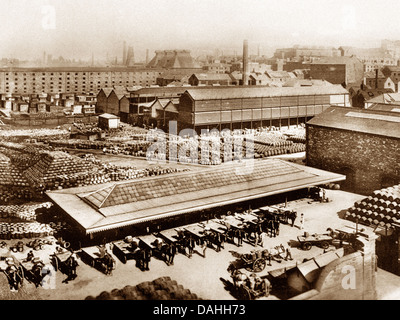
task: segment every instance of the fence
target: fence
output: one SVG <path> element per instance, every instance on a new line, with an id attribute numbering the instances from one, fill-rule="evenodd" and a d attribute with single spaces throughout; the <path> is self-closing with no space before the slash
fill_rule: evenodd
<path id="1" fill-rule="evenodd" d="M 76 115 L 74 116 L 64 116 L 40 118 L 36 118 L 31 117 L 27 118 L 13 118 L 9 119 L 5 118 L 3 120 L 4 124 L 8 125 L 19 126 L 36 127 L 51 126 L 55 126 L 68 124 L 72 124 L 77 122 L 86 123 L 92 123 L 98 121 L 98 115 L 90 115 L 80 116 Z"/>

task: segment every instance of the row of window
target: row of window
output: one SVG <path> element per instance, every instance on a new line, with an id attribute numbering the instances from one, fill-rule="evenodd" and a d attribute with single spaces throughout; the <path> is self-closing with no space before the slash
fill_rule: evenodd
<path id="1" fill-rule="evenodd" d="M 112 75 L 117 75 L 121 76 L 126 75 L 134 75 L 138 74 L 140 75 L 144 75 L 144 72 L 111 72 Z M 73 74 L 76 76 L 96 75 L 92 72 L 88 73 L 85 72 L 81 73 L 77 72 L 73 73 L 67 72 L 66 75 L 69 76 Z M 31 75 L 32 76 L 40 75 L 44 76 L 49 75 L 49 73 L 40 72 L 38 73 L 22 73 L 23 76 Z M 162 74 L 160 72 L 154 73 L 156 72 L 146 72 L 146 75 L 157 76 Z M 10 72 L 6 72 L 5 75 L 7 76 L 14 75 L 16 76 L 22 74 L 20 73 L 14 72 L 8 73 Z M 102 72 L 97 72 L 97 76 L 102 76 L 110 74 L 107 71 L 106 73 Z M 50 77 L 51 76 L 53 76 L 57 73 L 50 73 Z M 59 77 L 63 75 L 63 73 L 58 73 Z"/>

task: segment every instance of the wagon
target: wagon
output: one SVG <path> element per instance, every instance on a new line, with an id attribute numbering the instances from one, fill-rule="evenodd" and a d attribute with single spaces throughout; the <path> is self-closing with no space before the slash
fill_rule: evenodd
<path id="1" fill-rule="evenodd" d="M 153 234 L 150 234 L 138 237 L 139 242 L 139 246 L 141 249 L 150 250 L 152 256 L 154 256 L 162 260 L 166 260 L 164 249 L 165 245 L 165 243 L 161 238 L 156 236 Z"/>
<path id="2" fill-rule="evenodd" d="M 298 236 L 298 240 L 303 250 L 309 250 L 311 249 L 313 245 L 318 246 L 319 246 L 324 249 L 328 249 L 331 244 L 333 240 L 333 237 L 329 235 L 325 234 L 316 234 L 310 235 L 306 233 L 302 236 Z"/>
<path id="3" fill-rule="evenodd" d="M 128 241 L 127 240 L 123 240 L 117 241 L 113 243 L 113 253 L 125 264 L 128 260 L 132 259 L 136 259 L 138 253 L 140 249 L 139 248 L 139 239 L 135 238 L 131 238 L 128 243 Z"/>
<path id="4" fill-rule="evenodd" d="M 101 257 L 101 255 L 99 247 L 95 246 L 90 246 L 92 247 L 88 247 L 82 248 L 80 253 L 81 255 L 82 261 L 83 261 L 91 266 L 96 269 L 104 273 L 108 274 L 112 273 L 110 271 L 115 269 L 116 263 L 112 256 L 107 252 L 106 252 L 104 257 Z"/>
<path id="5" fill-rule="evenodd" d="M 25 278 L 30 282 L 34 283 L 37 288 L 41 283 L 41 282 L 45 275 L 43 273 L 42 275 L 42 270 L 45 265 L 43 261 L 42 261 L 37 257 L 36 257 L 29 261 L 24 260 L 18 263 L 21 265 Z"/>
<path id="6" fill-rule="evenodd" d="M 66 261 L 70 258 L 72 253 L 69 251 L 62 251 L 60 252 L 56 252 L 51 255 L 51 262 L 55 270 L 55 271 L 63 269 L 65 269 L 66 265 Z"/>
<path id="7" fill-rule="evenodd" d="M 10 289 L 18 290 L 23 284 L 24 275 L 24 271 L 21 265 L 15 258 L 11 257 L 0 257 L 0 271 L 4 273 L 7 278 L 8 281 L 10 286 Z M 13 268 L 15 272 L 10 272 L 11 268 Z"/>
<path id="8" fill-rule="evenodd" d="M 247 271 L 252 272 L 260 272 L 264 270 L 266 266 L 266 259 L 269 253 L 265 250 L 259 250 L 257 251 L 252 251 L 251 253 L 247 254 L 239 254 L 239 259 L 236 260 L 231 262 L 228 268 L 229 273 L 235 271 L 233 270 L 238 270 L 244 267 Z"/>
<path id="9" fill-rule="evenodd" d="M 272 288 L 270 281 L 265 278 L 261 278 L 252 273 L 249 277 L 239 271 L 234 272 L 236 273 L 231 274 L 233 281 L 233 288 L 234 292 L 239 300 L 252 300 L 266 296 L 268 296 Z"/>

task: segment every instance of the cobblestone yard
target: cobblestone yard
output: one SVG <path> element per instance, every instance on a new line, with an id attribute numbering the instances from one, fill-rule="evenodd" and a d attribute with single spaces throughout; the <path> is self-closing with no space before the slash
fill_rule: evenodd
<path id="1" fill-rule="evenodd" d="M 135 260 L 129 260 L 125 265 L 115 257 L 117 263 L 116 268 L 111 275 L 105 275 L 80 260 L 77 272 L 78 276 L 75 280 L 68 283 L 62 283 L 67 276 L 59 272 L 56 273 L 55 285 L 53 289 L 36 288 L 31 284 L 26 282 L 21 293 L 11 293 L 4 298 L 8 299 L 20 297 L 24 299 L 28 298 L 39 299 L 83 299 L 90 295 L 97 296 L 103 291 L 110 291 L 116 288 L 121 289 L 127 285 L 135 285 L 145 281 L 151 281 L 162 276 L 169 276 L 180 284 L 189 289 L 203 299 L 235 299 L 224 287 L 222 279 L 231 280 L 227 269 L 229 262 L 236 259 L 231 252 L 249 253 L 255 249 L 251 244 L 245 242 L 242 248 L 228 242 L 222 251 L 217 252 L 210 248 L 206 252 L 205 258 L 200 254 L 194 254 L 191 259 L 179 253 L 175 258 L 174 265 L 168 266 L 162 261 L 153 258 L 150 263 L 150 271 L 140 271 L 135 265 Z M 328 203 L 313 202 L 309 199 L 302 199 L 287 203 L 289 208 L 297 209 L 299 214 L 304 213 L 305 219 L 304 230 L 299 229 L 297 220 L 294 227 L 281 223 L 280 234 L 275 238 L 268 238 L 263 248 L 270 248 L 282 244 L 286 246 L 290 240 L 294 240 L 305 231 L 312 233 L 324 233 L 328 227 L 335 228 L 347 225 L 353 225 L 353 223 L 339 218 L 337 213 L 352 206 L 354 202 L 362 198 L 362 196 L 335 190 L 327 190 L 327 196 L 333 201 Z M 259 275 L 264 275 L 271 270 L 280 268 L 287 264 L 292 264 L 322 253 L 322 248 L 314 247 L 309 251 L 304 251 L 299 248 L 292 248 L 293 261 L 279 263 L 272 260 L 272 266 L 267 266 Z M 4 292 L 8 290 L 6 282 L 2 280 Z M 42 252 L 43 257 L 49 252 Z M 271 295 L 268 299 L 275 299 Z M 29 296 L 29 292 L 34 294 Z"/>
<path id="2" fill-rule="evenodd" d="M 116 288 L 121 289 L 128 284 L 133 286 L 145 281 L 151 281 L 159 277 L 168 276 L 189 289 L 203 299 L 223 299 L 230 300 L 235 299 L 224 287 L 223 279 L 231 281 L 227 268 L 230 262 L 236 259 L 231 252 L 249 253 L 256 248 L 245 242 L 242 248 L 230 243 L 225 244 L 225 248 L 218 253 L 209 247 L 204 258 L 202 252 L 198 246 L 199 253 L 195 253 L 191 259 L 181 254 L 176 255 L 173 266 L 168 266 L 162 261 L 152 258 L 150 265 L 150 271 L 140 271 L 135 265 L 135 260 L 129 260 L 125 265 L 115 257 L 117 263 L 116 268 L 111 275 L 105 275 L 81 261 L 77 270 L 78 276 L 75 280 L 68 283 L 63 283 L 67 275 L 56 272 L 55 285 L 52 289 L 36 288 L 31 284 L 25 281 L 24 288 L 17 293 L 9 292 L 4 275 L 0 276 L 1 299 L 36 299 L 55 300 L 85 299 L 88 295 L 97 296 L 103 291 L 110 291 Z M 337 228 L 344 226 L 350 226 L 355 227 L 353 223 L 339 218 L 338 212 L 352 206 L 354 202 L 363 198 L 363 196 L 336 190 L 327 190 L 327 196 L 333 201 L 328 203 L 315 202 L 309 199 L 304 199 L 288 202 L 288 208 L 292 208 L 305 215 L 304 230 L 300 230 L 298 218 L 294 227 L 281 223 L 280 234 L 275 238 L 268 238 L 263 248 L 270 248 L 282 244 L 286 246 L 289 242 L 294 240 L 305 231 L 312 233 L 324 233 L 328 227 Z M 378 299 L 400 299 L 400 278 L 385 271 L 379 269 L 377 278 L 378 294 Z M 324 252 L 320 247 L 314 247 L 309 251 L 304 251 L 299 248 L 293 247 L 291 251 L 294 260 L 280 263 L 272 261 L 272 266 L 267 266 L 259 275 L 265 275 L 268 271 L 284 267 L 286 265 L 302 262 L 304 258 L 309 258 Z M 46 251 L 42 251 L 41 255 L 45 258 L 53 248 L 49 247 Z M 278 299 L 271 295 L 268 299 Z M 261 249 L 260 245 L 256 249 Z M 23 258 L 21 253 L 19 258 Z"/>

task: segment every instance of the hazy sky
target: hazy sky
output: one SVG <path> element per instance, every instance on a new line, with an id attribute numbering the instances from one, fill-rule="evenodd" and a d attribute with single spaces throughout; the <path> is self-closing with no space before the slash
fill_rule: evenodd
<path id="1" fill-rule="evenodd" d="M 400 1 L 391 0 L 215 0 L 0 0 L 0 57 L 40 58 L 44 50 L 56 57 L 61 55 L 67 58 L 90 58 L 93 51 L 96 59 L 104 59 L 107 55 L 122 57 L 122 41 L 126 40 L 128 45 L 134 46 L 135 57 L 144 58 L 146 49 L 150 49 L 150 59 L 156 49 L 188 49 L 200 54 L 201 50 L 212 50 L 218 48 L 227 53 L 240 52 L 244 39 L 249 39 L 250 53 L 256 53 L 259 45 L 261 53 L 270 53 L 272 48 L 291 46 L 295 44 L 329 46 L 352 45 L 362 47 L 379 47 L 381 39 L 400 39 L 399 15 L 400 9 Z"/>

